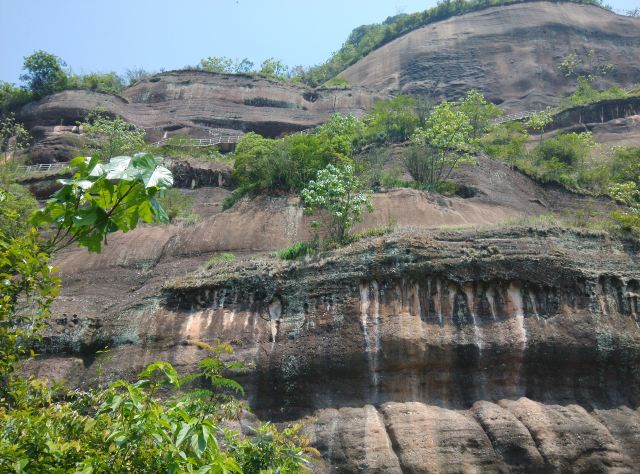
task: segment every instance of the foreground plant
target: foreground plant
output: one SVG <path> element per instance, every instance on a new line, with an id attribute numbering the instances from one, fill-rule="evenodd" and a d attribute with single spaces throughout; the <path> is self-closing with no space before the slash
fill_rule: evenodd
<path id="1" fill-rule="evenodd" d="M 150 223 L 156 220 L 166 222 L 168 218 L 156 199 L 159 194 L 173 185 L 173 177 L 170 171 L 160 164 L 160 159 L 149 154 L 139 153 L 132 157 L 122 156 L 113 158 L 107 163 L 102 163 L 98 158 L 80 157 L 72 160 L 71 165 L 77 168 L 76 174 L 70 179 L 58 180 L 63 186 L 47 203 L 45 209 L 36 213 L 33 220 L 36 225 L 52 225 L 56 230 L 45 247 L 51 252 L 57 251 L 76 242 L 92 251 L 98 252 L 106 241 L 108 234 L 117 231 L 127 232 L 135 228 L 140 220 Z"/>
<path id="2" fill-rule="evenodd" d="M 137 154 L 132 157 L 117 157 L 104 164 L 95 158 L 78 158 L 74 164 L 78 170 L 72 179 L 62 181 L 63 187 L 32 220 L 51 236 L 43 241 L 35 227 L 23 235 L 9 236 L 0 228 L 0 431 L 0 472 L 31 473 L 47 472 L 84 474 L 114 472 L 156 473 L 160 472 L 237 473 L 248 472 L 299 473 L 312 450 L 299 434 L 300 426 L 281 431 L 270 425 L 257 428 L 254 438 L 242 436 L 225 427 L 225 421 L 239 416 L 244 406 L 236 397 L 243 394 L 242 387 L 226 375 L 230 372 L 244 369 L 241 363 L 223 361 L 223 355 L 232 353 L 230 345 L 195 343 L 210 354 L 200 362 L 197 373 L 181 376 L 168 362 L 156 362 L 143 371 L 136 382 L 118 381 L 105 388 L 81 392 L 49 387 L 46 381 L 20 377 L 17 370 L 21 361 L 34 356 L 32 345 L 40 339 L 60 283 L 49 263 L 51 252 L 75 243 L 98 253 L 110 232 L 132 230 L 141 220 L 167 219 L 155 197 L 172 184 L 172 174 L 150 155 Z M 18 213 L 7 206 L 0 206 L 0 215 L 5 219 L 19 219 Z M 1 190 L 0 201 L 7 201 L 8 190 Z"/>

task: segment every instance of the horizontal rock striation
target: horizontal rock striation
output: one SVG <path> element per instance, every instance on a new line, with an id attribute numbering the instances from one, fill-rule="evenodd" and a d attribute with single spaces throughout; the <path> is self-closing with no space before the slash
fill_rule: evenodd
<path id="1" fill-rule="evenodd" d="M 161 139 L 166 131 L 169 135 L 184 134 L 200 138 L 209 138 L 209 132 L 229 135 L 252 131 L 271 137 L 312 127 L 325 122 L 333 112 L 360 116 L 372 106 L 374 100 L 383 98 L 383 95 L 371 93 L 362 88 L 345 90 L 313 89 L 272 81 L 255 76 L 218 74 L 199 71 L 173 71 L 155 75 L 124 90 L 121 97 L 85 90 L 72 90 L 60 92 L 24 106 L 17 113 L 18 118 L 30 127 L 43 126 L 75 125 L 90 112 L 98 108 L 121 116 L 130 122 L 147 130 L 148 139 L 152 141 Z"/>
<path id="2" fill-rule="evenodd" d="M 640 75 L 640 19 L 620 16 L 597 7 L 567 3 L 537 2 L 491 8 L 455 17 L 417 29 L 377 49 L 344 71 L 340 75 L 352 83 L 380 91 L 390 91 L 415 94 L 427 94 L 440 98 L 458 98 L 470 89 L 478 89 L 490 99 L 509 111 L 532 110 L 556 104 L 575 89 L 575 80 L 564 77 L 557 66 L 571 53 L 584 58 L 591 49 L 602 64 L 612 63 L 616 68 L 600 83 L 602 87 L 634 85 Z"/>
<path id="3" fill-rule="evenodd" d="M 260 342 L 272 344 L 260 354 L 258 386 L 253 402 L 257 409 L 268 412 L 285 407 L 290 414 L 334 405 L 337 394 L 341 404 L 411 401 L 465 407 L 477 400 L 527 396 L 550 402 L 593 401 L 600 403 L 637 403 L 640 394 L 635 363 L 639 356 L 639 284 L 635 251 L 601 236 L 555 232 L 527 235 L 497 235 L 489 233 L 462 237 L 405 237 L 396 241 L 374 240 L 347 254 L 339 253 L 314 264 L 256 267 L 185 278 L 166 287 L 168 306 L 188 314 L 185 337 L 201 337 L 208 329 L 245 344 Z M 331 373 L 331 384 L 326 384 L 323 373 Z"/>
<path id="4" fill-rule="evenodd" d="M 221 339 L 233 343 L 238 358 L 254 365 L 250 373 L 238 375 L 248 394 L 249 403 L 260 417 L 277 421 L 306 418 L 308 435 L 323 454 L 324 464 L 316 468 L 321 472 L 631 472 L 640 459 L 638 404 L 640 400 L 640 280 L 638 242 L 617 240 L 604 233 L 555 229 L 509 228 L 479 231 L 436 232 L 414 231 L 369 238 L 305 262 L 288 263 L 265 257 L 221 265 L 167 281 L 161 295 L 151 287 L 129 304 L 114 303 L 102 314 L 86 304 L 94 297 L 87 292 L 63 294 L 59 303 L 78 312 L 60 314 L 58 305 L 42 349 L 50 354 L 38 360 L 32 370 L 65 378 L 78 385 L 111 378 L 130 377 L 155 360 L 168 360 L 182 370 L 190 370 L 206 354 L 193 343 Z M 96 350 L 110 346 L 108 357 L 97 356 Z M 156 239 L 167 238 L 158 228 Z"/>

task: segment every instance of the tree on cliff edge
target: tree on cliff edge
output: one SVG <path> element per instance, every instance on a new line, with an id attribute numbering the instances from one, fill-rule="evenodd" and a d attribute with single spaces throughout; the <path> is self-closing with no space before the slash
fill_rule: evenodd
<path id="1" fill-rule="evenodd" d="M 24 82 L 35 97 L 39 98 L 56 92 L 65 88 L 68 78 L 63 68 L 67 65 L 60 58 L 50 53 L 40 50 L 24 58 L 23 69 L 25 73 L 19 77 Z"/>

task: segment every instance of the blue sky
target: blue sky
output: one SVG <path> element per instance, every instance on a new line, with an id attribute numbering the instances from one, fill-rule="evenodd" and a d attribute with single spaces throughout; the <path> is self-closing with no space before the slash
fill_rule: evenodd
<path id="1" fill-rule="evenodd" d="M 339 47 L 354 27 L 364 24 L 383 21 L 387 17 L 401 12 L 408 13 L 423 10 L 436 4 L 436 0 L 325 0 L 321 2 L 294 0 L 87 0 L 78 2 L 41 0 L 0 0 L 0 80 L 17 83 L 24 56 L 40 49 L 59 55 L 77 73 L 117 71 L 122 74 L 127 68 L 141 67 L 153 72 L 163 68 L 168 70 L 198 63 L 200 59 L 209 56 L 247 57 L 256 63 L 273 56 L 291 66 L 300 64 L 307 66 L 320 63 Z M 616 9 L 627 10 L 638 6 L 638 0 L 610 0 L 610 4 Z"/>

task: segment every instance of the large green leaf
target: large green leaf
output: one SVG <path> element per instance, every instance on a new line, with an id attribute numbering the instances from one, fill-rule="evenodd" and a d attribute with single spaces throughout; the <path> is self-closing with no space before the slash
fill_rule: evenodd
<path id="1" fill-rule="evenodd" d="M 153 187 L 158 187 L 162 189 L 168 188 L 173 185 L 173 176 L 170 170 L 169 170 L 163 166 L 157 166 L 149 176 L 144 176 L 143 179 L 146 188 Z"/>

